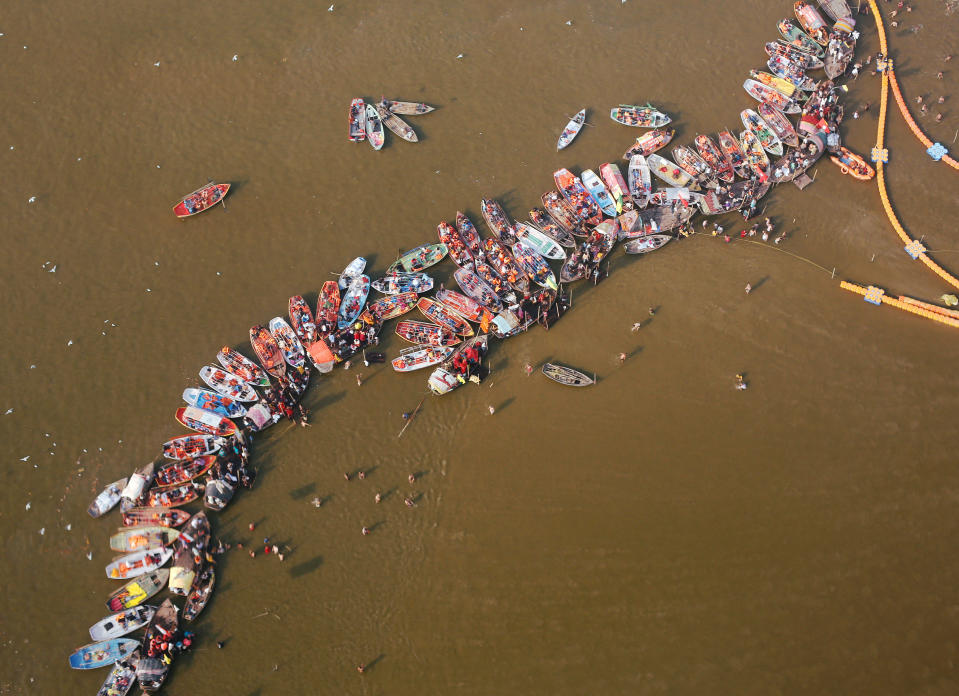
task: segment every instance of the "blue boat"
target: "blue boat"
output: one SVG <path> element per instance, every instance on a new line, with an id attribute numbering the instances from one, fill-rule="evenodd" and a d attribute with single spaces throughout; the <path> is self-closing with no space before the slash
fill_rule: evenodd
<path id="1" fill-rule="evenodd" d="M 369 276 L 361 275 L 353 278 L 342 298 L 338 312 L 337 324 L 339 329 L 343 329 L 351 325 L 362 312 L 369 294 L 371 285 Z"/>
<path id="2" fill-rule="evenodd" d="M 598 176 L 590 168 L 582 172 L 581 177 L 582 183 L 589 193 L 591 197 L 600 207 L 607 216 L 614 217 L 617 215 L 616 204 L 611 194 Z"/>
<path id="3" fill-rule="evenodd" d="M 182 398 L 187 404 L 216 413 L 227 418 L 240 418 L 246 414 L 246 408 L 237 402 L 230 398 L 209 390 L 194 388 L 188 388 L 183 391 Z"/>
<path id="4" fill-rule="evenodd" d="M 125 638 L 116 639 L 89 644 L 77 649 L 69 658 L 70 666 L 75 669 L 92 669 L 110 665 L 127 657 L 139 646 L 139 641 Z"/>
<path id="5" fill-rule="evenodd" d="M 554 274 L 544 259 L 526 242 L 519 240 L 512 246 L 513 257 L 528 277 L 541 286 L 556 290 L 557 286 Z"/>

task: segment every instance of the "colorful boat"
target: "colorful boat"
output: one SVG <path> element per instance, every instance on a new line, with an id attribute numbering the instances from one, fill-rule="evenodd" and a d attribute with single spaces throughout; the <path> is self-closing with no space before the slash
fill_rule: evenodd
<path id="1" fill-rule="evenodd" d="M 356 257 L 349 263 L 339 275 L 338 286 L 339 290 L 345 290 L 350 284 L 354 278 L 361 275 L 364 271 L 367 265 L 367 260 L 363 257 Z"/>
<path id="2" fill-rule="evenodd" d="M 139 641 L 131 639 L 112 639 L 82 646 L 69 656 L 70 667 L 77 669 L 91 669 L 111 665 L 128 657 L 139 647 Z"/>
<path id="3" fill-rule="evenodd" d="M 481 321 L 483 316 L 489 314 L 489 310 L 482 304 L 470 297 L 452 290 L 442 289 L 436 293 L 436 300 L 469 321 L 477 322 Z"/>
<path id="4" fill-rule="evenodd" d="M 105 570 L 107 578 L 114 579 L 127 579 L 140 576 L 157 569 L 162 566 L 172 557 L 173 549 L 165 547 L 144 549 L 118 557 L 106 566 Z"/>
<path id="5" fill-rule="evenodd" d="M 581 175 L 581 180 L 584 186 L 592 198 L 604 213 L 609 216 L 614 216 L 622 210 L 617 208 L 616 203 L 604 184 L 597 174 L 592 169 L 585 169 Z"/>
<path id="6" fill-rule="evenodd" d="M 560 194 L 553 190 L 544 193 L 541 197 L 543 204 L 552 220 L 563 229 L 572 234 L 585 234 L 583 227 L 583 223 L 579 220 L 570 204 Z"/>
<path id="7" fill-rule="evenodd" d="M 379 292 L 388 295 L 396 295 L 410 292 L 419 294 L 427 292 L 434 286 L 433 278 L 424 273 L 407 273 L 394 272 L 372 282 L 372 287 Z"/>
<path id="8" fill-rule="evenodd" d="M 586 115 L 586 110 L 582 109 L 569 121 L 559 137 L 557 143 L 557 151 L 561 150 L 567 147 L 575 138 L 579 133 L 584 123 Z"/>
<path id="9" fill-rule="evenodd" d="M 666 125 L 671 122 L 671 118 L 648 103 L 644 106 L 624 105 L 611 109 L 610 114 L 611 119 L 623 125 L 635 127 L 658 128 Z"/>
<path id="10" fill-rule="evenodd" d="M 417 292 L 406 292 L 381 298 L 371 303 L 367 306 L 367 310 L 376 322 L 381 323 L 411 311 L 416 305 L 418 298 Z"/>
<path id="11" fill-rule="evenodd" d="M 798 27 L 790 19 L 783 19 L 778 22 L 777 26 L 784 41 L 787 45 L 820 58 L 824 56 L 824 48 Z"/>
<path id="12" fill-rule="evenodd" d="M 529 212 L 530 220 L 536 229 L 563 247 L 571 248 L 575 247 L 575 240 L 572 234 L 553 221 L 553 219 L 544 210 L 537 208 L 532 208 Z"/>
<path id="13" fill-rule="evenodd" d="M 784 96 L 793 97 L 798 89 L 797 85 L 783 78 L 774 75 L 770 73 L 752 69 L 749 74 L 751 78 L 781 92 Z"/>
<path id="14" fill-rule="evenodd" d="M 528 287 L 525 274 L 519 267 L 509 251 L 495 239 L 490 237 L 484 240 L 485 255 L 488 263 L 492 265 L 497 274 L 506 281 L 515 289 L 520 292 L 525 292 Z"/>
<path id="15" fill-rule="evenodd" d="M 516 240 L 513 221 L 496 200 L 490 199 L 483 199 L 481 203 L 481 208 L 482 214 L 488 226 L 497 239 L 505 243 L 510 244 Z"/>
<path id="16" fill-rule="evenodd" d="M 817 57 L 791 47 L 785 44 L 778 42 L 769 42 L 765 44 L 764 49 L 768 56 L 772 57 L 778 55 L 804 70 L 818 69 L 823 67 L 823 61 Z"/>
<path id="17" fill-rule="evenodd" d="M 402 255 L 388 267 L 387 272 L 391 272 L 395 270 L 413 273 L 422 271 L 440 262 L 447 255 L 448 250 L 445 244 L 439 243 L 435 244 L 423 244 L 408 251 Z"/>
<path id="18" fill-rule="evenodd" d="M 774 75 L 794 85 L 797 89 L 808 92 L 815 90 L 818 85 L 811 77 L 807 76 L 803 67 L 793 63 L 786 58 L 780 55 L 774 55 L 767 60 L 767 66 Z M 768 85 L 776 89 L 778 86 L 774 84 Z"/>
<path id="19" fill-rule="evenodd" d="M 354 278 L 344 294 L 340 304 L 337 320 L 337 329 L 343 329 L 353 324 L 363 310 L 370 291 L 371 284 L 369 276 L 361 275 Z"/>
<path id="20" fill-rule="evenodd" d="M 477 274 L 466 269 L 457 269 L 453 275 L 455 281 L 465 294 L 477 302 L 495 312 L 503 308 L 499 297 L 492 287 L 482 278 Z"/>
<path id="21" fill-rule="evenodd" d="M 198 214 L 210 208 L 224 199 L 231 185 L 210 183 L 189 194 L 173 207 L 173 211 L 178 218 L 183 218 Z"/>
<path id="22" fill-rule="evenodd" d="M 402 119 L 393 112 L 392 113 L 382 101 L 376 108 L 381 121 L 385 127 L 401 138 L 408 142 L 414 143 L 419 140 L 414 130 Z"/>
<path id="23" fill-rule="evenodd" d="M 703 198 L 703 194 L 691 192 L 688 187 L 670 187 L 657 190 L 650 198 L 649 205 L 658 206 L 666 206 L 678 202 L 686 206 L 697 203 Z"/>
<path id="24" fill-rule="evenodd" d="M 651 235 L 638 238 L 629 241 L 624 244 L 624 252 L 630 254 L 644 254 L 660 248 L 674 238 L 671 235 L 659 234 L 657 235 Z"/>
<path id="25" fill-rule="evenodd" d="M 719 146 L 725 159 L 740 177 L 747 179 L 751 176 L 751 170 L 747 163 L 739 141 L 729 130 L 723 130 L 718 133 Z"/>
<path id="26" fill-rule="evenodd" d="M 828 44 L 828 27 L 825 21 L 818 11 L 809 3 L 801 0 L 794 3 L 794 14 L 805 32 L 817 42 L 822 45 Z"/>
<path id="27" fill-rule="evenodd" d="M 183 607 L 182 618 L 186 621 L 193 621 L 206 606 L 211 596 L 215 583 L 215 570 L 211 567 L 209 567 L 196 577 L 187 594 L 187 599 Z"/>
<path id="28" fill-rule="evenodd" d="M 765 151 L 780 157 L 783 153 L 783 147 L 781 142 L 776 134 L 756 112 L 751 109 L 745 109 L 740 114 L 743 125 L 753 133 L 759 141 Z"/>
<path id="29" fill-rule="evenodd" d="M 512 246 L 513 256 L 518 265 L 522 268 L 528 278 L 543 287 L 556 290 L 557 286 L 554 274 L 542 256 L 538 253 L 524 240 L 519 240 Z"/>
<path id="30" fill-rule="evenodd" d="M 136 680 L 136 668 L 139 661 L 140 653 L 136 650 L 123 661 L 115 663 L 95 696 L 126 696 L 132 688 Z"/>
<path id="31" fill-rule="evenodd" d="M 203 367 L 198 373 L 201 380 L 216 392 L 237 402 L 249 403 L 258 400 L 258 395 L 254 389 L 240 377 L 224 369 L 209 365 Z"/>
<path id="32" fill-rule="evenodd" d="M 177 408 L 175 415 L 176 420 L 186 427 L 199 432 L 223 437 L 234 435 L 236 431 L 236 425 L 230 420 L 211 412 L 191 406 Z"/>
<path id="33" fill-rule="evenodd" d="M 555 241 L 544 233 L 528 224 L 520 222 L 516 223 L 517 237 L 541 256 L 548 259 L 555 260 L 565 260 L 566 254 L 562 247 Z"/>
<path id="34" fill-rule="evenodd" d="M 651 172 L 645 156 L 638 153 L 630 158 L 627 175 L 628 177 L 628 187 L 629 193 L 635 204 L 641 208 L 645 208 L 647 204 L 652 191 Z"/>
<path id="35" fill-rule="evenodd" d="M 400 372 L 409 372 L 432 366 L 440 363 L 450 356 L 454 349 L 452 346 L 433 346 L 421 347 L 417 346 L 408 348 L 402 350 L 400 355 L 392 360 L 391 364 L 394 370 Z"/>
<path id="36" fill-rule="evenodd" d="M 728 183 L 732 183 L 736 177 L 733 168 L 723 155 L 720 149 L 712 140 L 709 136 L 700 134 L 695 137 L 694 142 L 696 148 L 700 156 L 717 175 L 721 181 Z"/>
<path id="37" fill-rule="evenodd" d="M 461 338 L 446 328 L 435 324 L 405 320 L 398 323 L 394 333 L 400 337 L 414 344 L 423 346 L 427 345 L 434 346 L 452 346 L 460 342 Z"/>
<path id="38" fill-rule="evenodd" d="M 239 377 L 253 387 L 266 387 L 270 386 L 269 378 L 262 368 L 232 348 L 225 346 L 217 353 L 217 360 L 226 370 Z"/>
<path id="39" fill-rule="evenodd" d="M 481 250 L 481 239 L 475 227 L 469 218 L 461 212 L 457 210 L 455 224 L 461 239 L 467 246 L 470 252 L 474 257 L 480 254 Z"/>
<path id="40" fill-rule="evenodd" d="M 395 100 L 381 99 L 380 103 L 390 110 L 392 113 L 404 115 L 421 115 L 433 111 L 435 107 L 422 103 Z"/>
<path id="41" fill-rule="evenodd" d="M 363 98 L 354 98 L 351 102 L 349 113 L 349 120 L 348 139 L 352 142 L 364 141 L 366 137 L 365 124 L 366 126 L 366 108 Z"/>
<path id="42" fill-rule="evenodd" d="M 128 482 L 128 478 L 124 477 L 106 486 L 96 497 L 88 508 L 88 514 L 94 518 L 98 518 L 113 508 L 119 503 L 122 493 Z"/>
<path id="43" fill-rule="evenodd" d="M 375 150 L 379 150 L 383 147 L 385 140 L 384 126 L 379 116 L 378 111 L 375 106 L 371 104 L 367 104 L 365 108 L 366 110 L 365 128 L 367 139 L 370 144 Z"/>
<path id="44" fill-rule="evenodd" d="M 287 322 L 281 317 L 273 317 L 269 323 L 269 329 L 281 350 L 284 358 L 290 366 L 299 369 L 305 365 L 305 352 L 303 347 L 296 334 Z"/>
<path id="45" fill-rule="evenodd" d="M 171 544 L 179 535 L 179 530 L 167 527 L 157 526 L 153 527 L 135 527 L 125 528 L 112 535 L 109 540 L 111 550 L 123 553 L 130 553 L 146 549 L 159 548 Z"/>
<path id="46" fill-rule="evenodd" d="M 468 373 L 478 371 L 482 358 L 486 355 L 488 344 L 488 335 L 481 335 L 469 340 L 458 349 L 439 367 L 433 372 L 428 380 L 428 385 L 431 391 L 437 395 L 445 394 L 466 383 Z M 471 348 L 475 348 L 478 356 L 478 363 L 470 367 L 466 374 L 458 373 L 454 365 L 454 360 L 461 355 L 467 355 L 466 351 Z"/>
<path id="47" fill-rule="evenodd" d="M 602 210 L 583 185 L 579 178 L 573 175 L 568 169 L 562 168 L 553 173 L 554 180 L 560 192 L 570 205 L 578 219 L 588 224 L 594 225 L 599 223 L 603 217 Z"/>
<path id="48" fill-rule="evenodd" d="M 176 507 L 187 504 L 199 498 L 203 492 L 203 488 L 199 483 L 191 481 L 180 486 L 162 489 L 155 489 L 150 492 L 148 499 L 149 506 L 154 507 Z"/>
<path id="49" fill-rule="evenodd" d="M 111 614 L 90 626 L 89 633 L 93 641 L 103 641 L 121 637 L 139 629 L 146 625 L 151 620 L 156 608 L 152 606 L 143 605 Z"/>
<path id="50" fill-rule="evenodd" d="M 184 460 L 176 460 L 159 467 L 154 477 L 155 485 L 161 488 L 182 485 L 204 474 L 211 469 L 217 459 L 216 455 L 211 454 Z"/>
<path id="51" fill-rule="evenodd" d="M 628 186 L 617 164 L 608 162 L 601 164 L 599 172 L 603 182 L 606 186 L 616 205 L 617 213 L 621 213 L 627 203 L 632 203 L 629 192 Z M 626 207 L 632 207 L 630 204 Z"/>
<path id="52" fill-rule="evenodd" d="M 285 376 L 286 366 L 280 347 L 268 329 L 260 325 L 255 325 L 250 330 L 250 341 L 253 349 L 261 364 L 266 371 L 276 377 L 281 378 Z"/>
<path id="53" fill-rule="evenodd" d="M 318 371 L 323 374 L 329 373 L 335 365 L 336 359 L 330 348 L 324 340 L 317 340 L 307 348 L 307 354 Z"/>
<path id="54" fill-rule="evenodd" d="M 797 132 L 787 117 L 780 111 L 771 105 L 764 103 L 759 103 L 758 110 L 759 115 L 785 146 L 799 147 L 799 140 Z"/>
<path id="55" fill-rule="evenodd" d="M 433 299 L 425 297 L 418 299 L 417 306 L 419 310 L 426 318 L 439 325 L 444 327 L 460 336 L 469 337 L 473 335 L 474 331 L 467 321 L 454 311 Z"/>
<path id="56" fill-rule="evenodd" d="M 653 153 L 646 156 L 651 173 L 661 180 L 676 187 L 688 187 L 694 190 L 699 188 L 698 184 L 692 176 L 673 162 L 657 154 Z"/>
<path id="57" fill-rule="evenodd" d="M 316 339 L 316 326 L 312 311 L 302 296 L 296 295 L 289 299 L 288 311 L 290 320 L 298 338 L 303 344 L 308 345 Z"/>
<path id="58" fill-rule="evenodd" d="M 637 138 L 635 143 L 624 153 L 623 159 L 629 160 L 633 155 L 640 154 L 648 157 L 651 154 L 666 146 L 671 141 L 675 134 L 675 130 L 667 128 L 663 128 L 650 131 Z"/>
<path id="59" fill-rule="evenodd" d="M 747 129 L 740 133 L 740 141 L 747 163 L 754 172 L 758 176 L 762 179 L 768 176 L 769 166 L 769 160 L 759 140 L 751 130 Z"/>
<path id="60" fill-rule="evenodd" d="M 319 334 L 329 333 L 336 327 L 336 321 L 340 303 L 340 289 L 337 281 L 326 281 L 323 285 L 317 300 L 317 306 L 315 316 L 316 325 Z M 322 331 L 325 325 L 327 331 Z"/>
<path id="61" fill-rule="evenodd" d="M 751 79 L 746 79 L 743 84 L 744 89 L 755 99 L 760 102 L 764 102 L 772 105 L 778 108 L 785 113 L 799 113 L 801 109 L 797 103 L 776 90 L 766 85 Z"/>
<path id="62" fill-rule="evenodd" d="M 864 158 L 844 147 L 840 147 L 840 154 L 831 154 L 830 159 L 833 163 L 840 167 L 842 173 L 863 181 L 872 179 L 875 175 L 875 170 L 868 164 Z"/>
<path id="63" fill-rule="evenodd" d="M 229 418 L 241 418 L 246 412 L 246 408 L 236 401 L 226 396 L 209 390 L 193 388 L 186 388 L 182 394 L 183 400 L 188 404 L 220 415 Z"/>
<path id="64" fill-rule="evenodd" d="M 512 287 L 490 264 L 478 257 L 474 267 L 475 275 L 486 283 L 494 292 L 499 297 L 511 301 L 509 298 L 515 299 L 515 295 Z M 461 285 L 461 288 L 467 291 L 467 288 Z M 456 277 L 456 271 L 453 276 Z"/>
<path id="65" fill-rule="evenodd" d="M 169 459 L 184 459 L 214 453 L 220 449 L 215 437 L 208 435 L 188 435 L 169 440 L 162 445 L 162 454 Z"/>
<path id="66" fill-rule="evenodd" d="M 161 568 L 138 577 L 125 584 L 111 594 L 106 602 L 108 610 L 116 612 L 138 606 L 158 593 L 167 584 L 170 573 L 169 569 Z"/>
<path id="67" fill-rule="evenodd" d="M 473 263 L 473 256 L 469 249 L 460 236 L 457 230 L 446 221 L 442 221 L 437 227 L 438 236 L 440 240 L 447 248 L 450 257 L 459 267 L 471 267 Z"/>
<path id="68" fill-rule="evenodd" d="M 701 157 L 691 148 L 686 146 L 678 146 L 672 150 L 674 161 L 700 184 L 708 187 L 715 188 L 718 186 L 716 179 L 718 173 Z"/>
<path id="69" fill-rule="evenodd" d="M 583 278 L 587 270 L 587 266 L 584 261 L 584 256 L 586 245 L 584 244 L 575 248 L 572 253 L 568 256 L 567 260 L 563 265 L 560 271 L 560 281 L 563 283 L 570 283 Z"/>
<path id="70" fill-rule="evenodd" d="M 176 635 L 178 626 L 178 609 L 168 598 L 160 605 L 146 630 L 143 640 L 144 650 L 154 641 L 165 642 Z M 142 690 L 147 693 L 153 693 L 159 690 L 170 669 L 170 652 L 166 652 L 168 660 L 161 660 L 159 656 L 151 656 L 149 650 L 146 655 L 142 655 L 138 662 L 136 673 L 138 682 Z"/>
<path id="71" fill-rule="evenodd" d="M 190 516 L 189 512 L 176 508 L 165 508 L 146 507 L 142 508 L 134 508 L 122 513 L 122 522 L 124 526 L 154 526 L 177 527 L 186 522 Z"/>
<path id="72" fill-rule="evenodd" d="M 830 34 L 829 42 L 824 61 L 824 69 L 828 79 L 834 79 L 844 74 L 854 55 L 856 42 L 849 34 L 841 31 L 835 31 Z"/>

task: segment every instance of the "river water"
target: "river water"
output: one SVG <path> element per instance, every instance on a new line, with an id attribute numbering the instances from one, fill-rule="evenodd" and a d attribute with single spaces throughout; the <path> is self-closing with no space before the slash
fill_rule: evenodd
<path id="1" fill-rule="evenodd" d="M 699 235 L 640 259 L 615 255 L 609 278 L 596 287 L 574 286 L 574 310 L 546 334 L 540 328 L 491 348 L 491 379 L 441 398 L 430 396 L 401 440 L 402 419 L 425 395 L 426 374 L 397 375 L 381 364 L 315 379 L 306 397 L 312 428 L 281 424 L 256 439 L 257 485 L 212 520 L 222 539 L 260 547 L 264 536 L 287 548 L 285 561 L 236 549 L 220 558 L 216 596 L 197 622 L 199 648 L 176 662 L 166 694 L 688 694 L 953 693 L 957 692 L 957 515 L 955 331 L 840 291 L 839 277 L 934 301 L 949 288 L 907 256 L 884 217 L 875 185 L 853 181 L 824 160 L 808 190 L 779 186 L 762 203 L 786 238 L 779 247 Z M 96 490 L 146 461 L 181 428 L 171 419 L 182 391 L 223 344 L 247 348 L 248 328 L 285 313 L 288 296 L 303 293 L 312 304 L 322 283 L 360 253 L 381 273 L 399 250 L 435 239 L 435 224 L 464 209 L 480 227 L 479 199 L 492 196 L 523 218 L 563 165 L 578 170 L 618 158 L 636 134 L 604 116 L 613 104 L 652 101 L 675 118 L 679 142 L 735 124 L 751 101 L 739 86 L 750 68 L 760 68 L 789 2 L 489 2 L 316 3 L 79 3 L 13 1 L 0 24 L 0 60 L 5 108 L 0 147 L 5 345 L 0 430 L 5 446 L 0 513 L 0 694 L 95 693 L 103 675 L 69 671 L 65 657 L 83 642 L 113 586 L 102 575 L 118 513 L 93 521 L 84 512 Z M 959 269 L 957 174 L 930 160 L 896 114 L 889 115 L 889 187 L 904 224 L 950 269 Z M 889 38 L 908 97 L 947 95 L 943 123 L 921 122 L 948 147 L 959 124 L 957 70 L 941 56 L 956 50 L 957 16 L 928 1 L 908 14 Z M 346 141 L 346 107 L 360 95 L 427 101 L 438 110 L 410 120 L 422 140 L 415 147 L 390 136 L 382 152 Z M 863 118 L 843 125 L 846 145 L 866 155 L 875 141 L 880 82 L 866 71 L 851 87 L 846 108 L 872 101 Z M 169 207 L 209 178 L 233 183 L 226 206 L 182 222 Z M 522 368 L 554 359 L 597 374 L 596 387 L 570 391 Z M 554 141 L 569 116 L 585 106 L 590 124 L 569 149 L 557 155 Z M 873 22 L 863 18 L 860 57 L 878 49 Z M 392 357 L 403 345 L 394 335 L 380 345 Z M 734 391 L 734 374 L 744 373 L 750 389 Z"/>

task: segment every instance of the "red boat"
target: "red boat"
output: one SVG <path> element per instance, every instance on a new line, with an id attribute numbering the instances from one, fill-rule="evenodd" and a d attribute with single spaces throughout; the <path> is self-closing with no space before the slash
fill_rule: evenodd
<path id="1" fill-rule="evenodd" d="M 155 485 L 160 488 L 181 485 L 206 473 L 216 461 L 216 455 L 207 455 L 183 461 L 173 461 L 158 469 L 155 475 Z"/>
<path id="2" fill-rule="evenodd" d="M 213 412 L 190 406 L 178 408 L 175 413 L 176 420 L 186 427 L 195 431 L 211 435 L 224 437 L 234 435 L 237 431 L 236 426 L 232 421 Z"/>
<path id="3" fill-rule="evenodd" d="M 481 241 L 474 225 L 466 215 L 457 210 L 456 219 L 456 227 L 461 239 L 467 246 L 473 256 L 478 256 L 481 251 Z"/>
<path id="4" fill-rule="evenodd" d="M 413 321 L 400 321 L 395 329 L 395 333 L 402 338 L 416 345 L 449 346 L 459 343 L 461 339 L 449 330 L 436 324 Z"/>
<path id="5" fill-rule="evenodd" d="M 563 168 L 554 172 L 554 180 L 560 192 L 572 207 L 577 217 L 588 224 L 595 225 L 602 221 L 603 214 L 597 203 L 590 195 L 578 177 L 574 176 L 568 169 Z"/>
<path id="6" fill-rule="evenodd" d="M 259 324 L 250 329 L 250 339 L 253 349 L 265 370 L 277 377 L 283 377 L 285 373 L 285 362 L 279 346 L 269 330 Z"/>
<path id="7" fill-rule="evenodd" d="M 182 200 L 172 208 L 176 216 L 182 218 L 191 216 L 204 211 L 223 200 L 231 184 L 218 184 L 212 183 L 198 189 L 182 199 Z"/>
<path id="8" fill-rule="evenodd" d="M 455 228 L 446 221 L 442 221 L 437 228 L 440 241 L 446 245 L 450 257 L 456 264 L 462 268 L 472 267 L 473 263 L 473 256 Z"/>
<path id="9" fill-rule="evenodd" d="M 316 327 L 312 312 L 309 306 L 305 301 L 302 296 L 298 295 L 289 298 L 289 315 L 294 329 L 299 340 L 306 346 L 312 343 L 316 338 Z"/>
<path id="10" fill-rule="evenodd" d="M 319 334 L 327 334 L 336 330 L 339 306 L 341 298 L 337 281 L 326 281 L 323 285 L 317 301 L 317 307 L 315 315 L 315 324 Z M 326 333 L 320 329 L 324 324 L 327 328 Z"/>

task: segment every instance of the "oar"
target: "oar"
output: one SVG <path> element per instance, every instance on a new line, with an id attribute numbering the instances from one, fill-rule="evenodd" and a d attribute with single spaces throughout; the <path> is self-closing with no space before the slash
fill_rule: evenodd
<path id="1" fill-rule="evenodd" d="M 415 418 L 422 404 L 425 400 L 426 396 L 424 396 L 419 403 L 412 413 L 401 431 L 397 437 L 400 438 Z"/>

